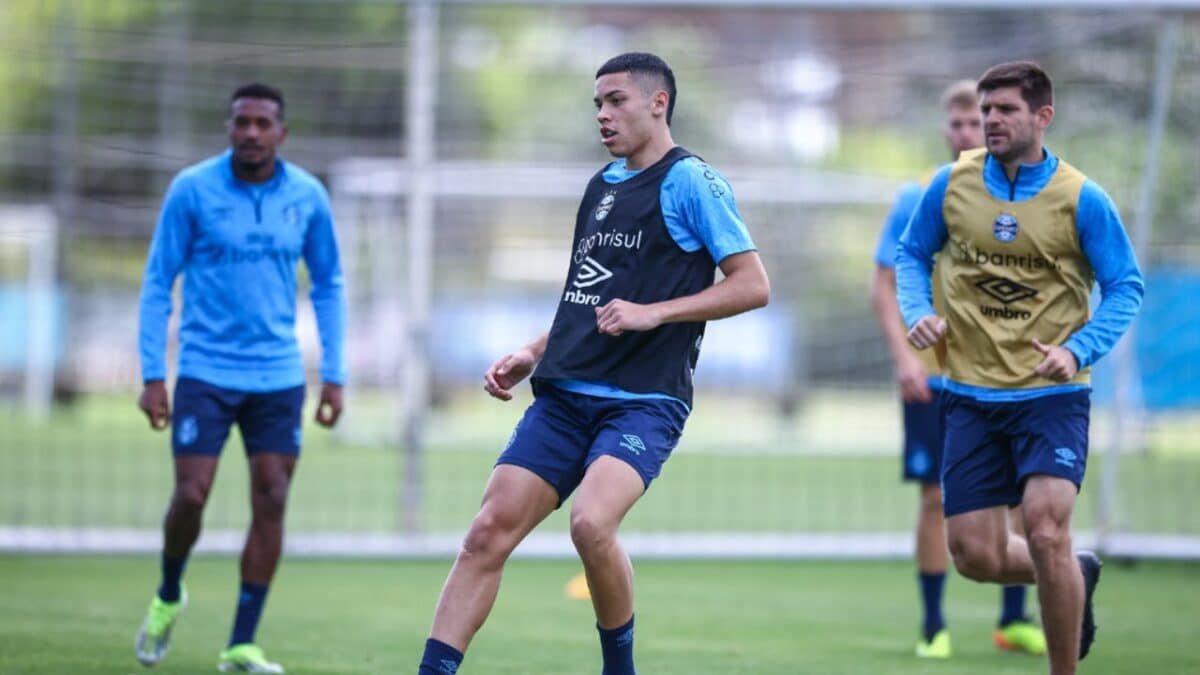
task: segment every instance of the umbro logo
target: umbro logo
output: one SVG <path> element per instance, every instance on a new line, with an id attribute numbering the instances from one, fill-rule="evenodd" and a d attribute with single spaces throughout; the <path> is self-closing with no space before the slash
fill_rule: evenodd
<path id="1" fill-rule="evenodd" d="M 1072 449 L 1061 447 L 1054 450 L 1056 457 L 1055 462 L 1069 467 L 1073 467 L 1077 459 L 1077 455 Z"/>
<path id="2" fill-rule="evenodd" d="M 613 276 L 612 272 L 594 259 L 588 256 L 580 264 L 577 272 L 575 278 L 572 283 L 576 288 L 586 288 L 607 280 Z"/>
<path id="3" fill-rule="evenodd" d="M 1038 294 L 1037 290 L 1006 278 L 998 277 L 989 277 L 976 283 L 975 286 L 997 300 L 1007 305 L 1017 301 L 1030 298 Z"/>
<path id="4" fill-rule="evenodd" d="M 646 448 L 641 438 L 638 435 L 624 434 L 620 446 L 639 456 Z"/>

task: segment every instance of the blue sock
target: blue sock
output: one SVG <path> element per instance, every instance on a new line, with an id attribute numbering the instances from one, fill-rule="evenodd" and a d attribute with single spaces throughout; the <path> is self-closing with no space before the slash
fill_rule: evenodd
<path id="1" fill-rule="evenodd" d="M 942 600 L 946 573 L 925 573 L 921 572 L 919 576 L 920 585 L 924 608 L 924 617 L 923 630 L 925 641 L 931 640 L 937 632 L 945 627 L 945 622 L 942 613 Z"/>
<path id="2" fill-rule="evenodd" d="M 173 558 L 163 553 L 161 559 L 162 580 L 158 592 L 158 597 L 165 602 L 174 603 L 179 601 L 181 594 L 181 578 L 187 562 L 187 557 L 179 558 Z"/>
<path id="3" fill-rule="evenodd" d="M 253 643 L 255 639 L 255 634 L 265 601 L 269 586 L 242 581 L 232 632 L 229 641 L 229 647 L 239 644 Z"/>
<path id="4" fill-rule="evenodd" d="M 600 638 L 603 660 L 602 675 L 635 675 L 633 659 L 634 619 L 632 616 L 625 625 L 611 630 L 602 628 L 597 625 Z"/>
<path id="5" fill-rule="evenodd" d="M 1002 612 L 999 625 L 1003 627 L 1015 621 L 1025 620 L 1025 607 L 1027 588 L 1023 585 L 1013 585 L 1002 587 Z"/>
<path id="6" fill-rule="evenodd" d="M 426 642 L 423 656 L 419 666 L 418 675 L 455 675 L 464 657 L 463 653 L 449 645 L 433 638 L 429 638 Z"/>

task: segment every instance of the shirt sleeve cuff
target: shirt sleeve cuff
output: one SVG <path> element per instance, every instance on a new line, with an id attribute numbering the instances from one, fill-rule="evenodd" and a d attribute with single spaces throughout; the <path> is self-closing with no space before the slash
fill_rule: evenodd
<path id="1" fill-rule="evenodd" d="M 1069 339 L 1063 346 L 1066 349 L 1071 352 L 1075 359 L 1079 370 L 1089 367 L 1091 365 L 1090 361 L 1086 358 L 1087 352 L 1084 348 L 1073 339 Z"/>

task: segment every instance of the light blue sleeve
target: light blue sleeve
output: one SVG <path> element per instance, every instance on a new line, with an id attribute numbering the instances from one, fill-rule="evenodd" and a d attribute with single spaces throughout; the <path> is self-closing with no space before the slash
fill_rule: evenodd
<path id="1" fill-rule="evenodd" d="M 1101 301 L 1090 321 L 1068 339 L 1063 345 L 1074 354 L 1080 368 L 1088 367 L 1108 353 L 1129 327 L 1140 307 L 1144 292 L 1144 282 L 1132 245 L 1126 233 L 1118 211 L 1110 198 L 1097 184 L 1089 180 L 1082 187 L 1077 208 L 1077 224 L 1081 246 L 1094 272 L 1101 291 Z"/>
<path id="2" fill-rule="evenodd" d="M 686 158 L 673 165 L 663 181 L 660 197 L 663 215 L 670 235 L 684 251 L 693 252 L 705 248 L 717 265 L 728 256 L 757 249 L 737 209 L 732 188 L 726 179 L 712 167 L 695 158 Z"/>
<path id="3" fill-rule="evenodd" d="M 914 183 L 903 186 L 898 192 L 881 232 L 874 256 L 874 260 L 880 267 L 895 268 L 896 251 L 899 239 L 910 219 L 921 197 L 923 190 L 920 184 Z"/>
<path id="4" fill-rule="evenodd" d="M 166 378 L 165 355 L 168 323 L 172 310 L 172 287 L 176 278 L 185 265 L 190 253 L 192 237 L 192 215 L 193 193 L 184 176 L 177 176 L 168 188 L 150 246 L 139 301 L 139 351 L 143 381 L 161 380 Z"/>
<path id="5" fill-rule="evenodd" d="M 934 255 L 941 250 L 948 236 L 943 216 L 943 205 L 952 165 L 948 164 L 942 167 L 935 175 L 921 197 L 911 219 L 900 237 L 900 242 L 896 250 L 897 294 L 901 312 L 906 324 L 910 328 L 923 317 L 935 313 L 932 298 L 932 286 L 931 279 Z"/>
<path id="6" fill-rule="evenodd" d="M 339 384 L 344 384 L 346 379 L 343 351 L 345 323 L 345 308 L 343 275 L 340 262 L 340 255 L 328 195 L 324 188 L 318 184 L 315 188 L 317 204 L 306 232 L 303 254 L 312 285 L 310 296 L 316 318 L 322 348 L 320 374 L 323 382 Z"/>

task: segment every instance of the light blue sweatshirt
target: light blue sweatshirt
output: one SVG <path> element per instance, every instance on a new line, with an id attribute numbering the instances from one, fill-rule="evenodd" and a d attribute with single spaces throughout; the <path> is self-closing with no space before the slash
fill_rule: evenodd
<path id="1" fill-rule="evenodd" d="M 139 348 L 144 382 L 166 378 L 165 350 L 168 319 L 172 310 L 171 288 L 177 275 L 184 273 L 178 374 L 226 388 L 252 392 L 274 391 L 304 384 L 304 372 L 294 330 L 297 288 L 297 261 L 304 259 L 312 283 L 311 295 L 322 345 L 320 375 L 324 382 L 345 383 L 343 355 L 344 307 L 342 272 L 327 192 L 316 178 L 299 167 L 277 158 L 275 175 L 262 185 L 244 182 L 234 175 L 230 150 L 180 171 L 169 187 L 149 251 L 140 300 Z"/>

